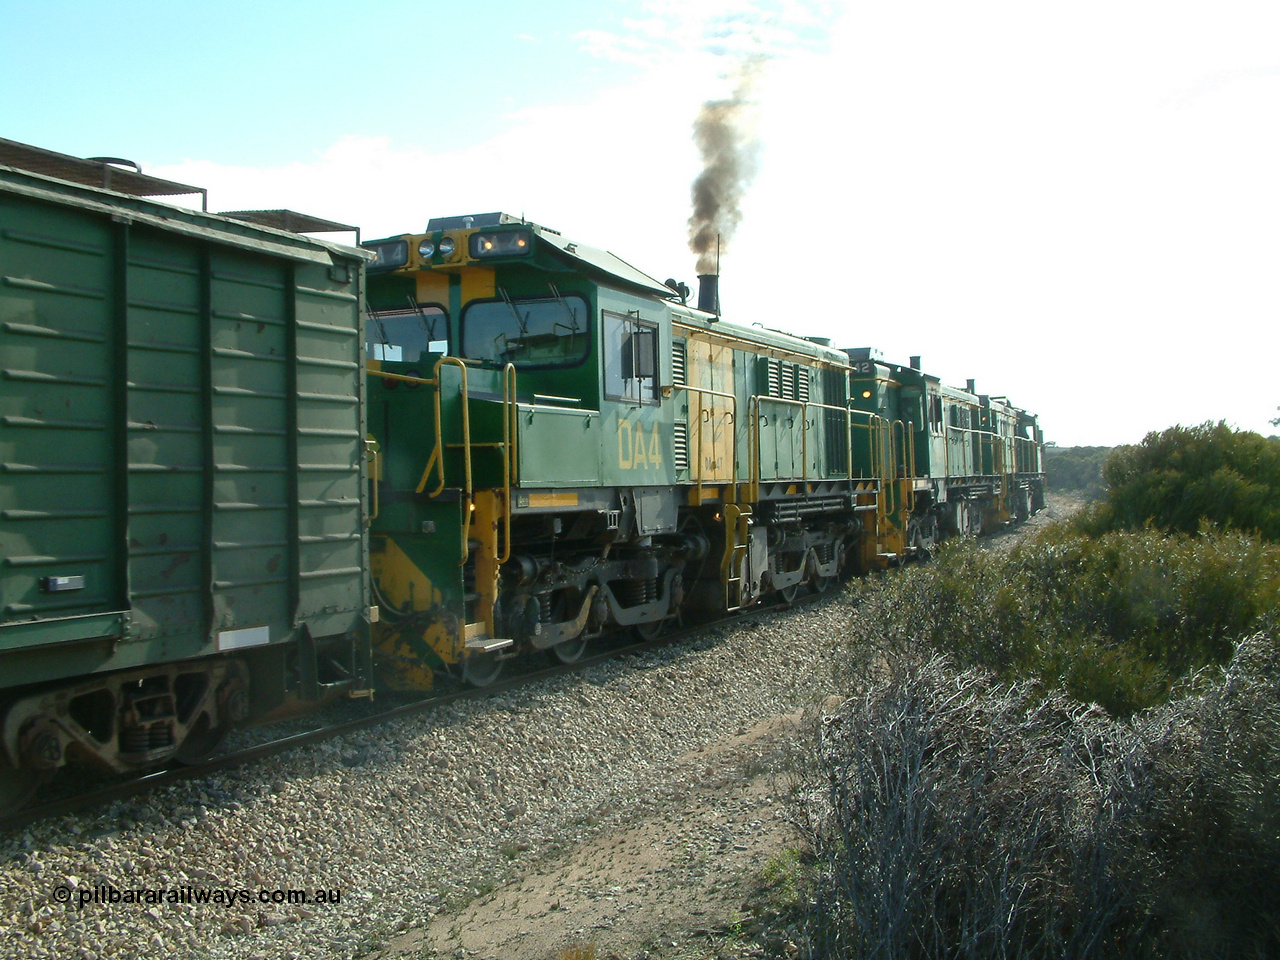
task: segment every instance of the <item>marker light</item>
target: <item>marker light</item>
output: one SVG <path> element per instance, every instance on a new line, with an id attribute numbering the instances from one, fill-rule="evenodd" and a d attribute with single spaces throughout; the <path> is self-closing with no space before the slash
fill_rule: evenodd
<path id="1" fill-rule="evenodd" d="M 872 392 L 869 390 L 863 390 L 862 395 L 863 399 L 870 399 L 872 396 Z"/>
<path id="2" fill-rule="evenodd" d="M 473 258 L 508 256 L 520 256 L 528 253 L 531 248 L 531 232 L 527 230 L 505 230 L 472 234 L 470 241 L 470 253 Z"/>

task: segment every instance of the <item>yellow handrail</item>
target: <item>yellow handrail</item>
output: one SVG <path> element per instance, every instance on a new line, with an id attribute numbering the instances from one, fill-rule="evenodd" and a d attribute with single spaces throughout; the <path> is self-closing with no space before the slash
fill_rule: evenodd
<path id="1" fill-rule="evenodd" d="M 732 409 L 725 413 L 736 431 L 736 394 L 681 384 L 676 384 L 664 388 L 664 392 L 678 390 L 682 390 L 700 395 L 716 396 L 730 401 Z M 710 411 L 699 411 L 708 414 L 707 418 L 699 417 L 697 432 L 698 469 L 695 479 L 697 483 L 700 497 L 704 484 L 701 453 L 702 423 L 710 420 Z M 731 467 L 731 487 L 733 499 L 725 498 L 725 502 L 736 502 L 737 494 L 737 452 L 735 443 L 730 455 Z"/>
<path id="2" fill-rule="evenodd" d="M 503 404 L 504 408 L 503 423 L 504 442 L 503 455 L 504 492 L 503 503 L 504 533 L 503 553 L 496 561 L 500 565 L 510 560 L 511 554 L 511 522 L 512 518 L 511 497 L 511 487 L 516 465 L 514 445 L 518 427 L 516 409 L 516 371 L 513 364 L 507 363 L 503 370 Z"/>
<path id="3" fill-rule="evenodd" d="M 810 408 L 837 411 L 845 414 L 847 434 L 849 432 L 852 412 L 849 407 L 795 399 L 756 394 L 749 397 L 755 408 L 754 420 L 749 417 L 749 427 L 754 430 L 755 452 L 757 460 L 760 448 L 760 403 L 766 402 L 801 406 L 802 420 L 802 483 L 809 483 L 808 466 L 808 431 L 810 424 L 808 413 Z M 847 473 L 852 480 L 852 455 L 851 442 L 847 445 Z M 816 430 L 816 419 L 813 424 Z"/>
<path id="4" fill-rule="evenodd" d="M 434 401 L 435 446 L 415 492 L 422 493 L 433 466 L 438 469 L 438 482 L 430 497 L 437 497 L 445 487 L 444 449 L 442 426 L 440 369 L 446 364 L 457 366 L 461 372 L 460 390 L 463 414 L 463 437 L 465 484 L 467 503 L 471 502 L 473 490 L 471 473 L 469 399 L 467 367 L 460 359 L 446 356 L 437 361 L 435 369 L 435 384 L 436 388 Z"/>

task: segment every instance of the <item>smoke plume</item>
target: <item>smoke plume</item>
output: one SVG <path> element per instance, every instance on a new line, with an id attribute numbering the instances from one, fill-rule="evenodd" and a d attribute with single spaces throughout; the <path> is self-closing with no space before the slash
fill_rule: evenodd
<path id="1" fill-rule="evenodd" d="M 705 274 L 717 272 L 717 237 L 720 253 L 724 252 L 741 218 L 740 203 L 756 172 L 756 162 L 759 145 L 752 129 L 755 103 L 750 98 L 764 60 L 758 57 L 742 61 L 735 75 L 736 85 L 731 98 L 704 102 L 694 124 L 694 139 L 702 156 L 703 168 L 691 186 L 693 213 L 689 220 L 690 234 L 689 247 L 698 256 L 697 274 Z"/>

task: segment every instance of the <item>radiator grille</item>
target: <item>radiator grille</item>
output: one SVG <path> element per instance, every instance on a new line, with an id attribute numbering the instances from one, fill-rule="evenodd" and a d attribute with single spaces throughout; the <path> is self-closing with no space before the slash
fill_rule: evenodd
<path id="1" fill-rule="evenodd" d="M 686 353 L 686 343 L 682 340 L 673 340 L 672 349 L 672 385 L 687 385 Z"/>
<path id="2" fill-rule="evenodd" d="M 766 392 L 769 397 L 782 397 L 782 366 L 781 361 L 771 359 L 767 361 L 767 377 Z"/>
<path id="3" fill-rule="evenodd" d="M 673 460 L 676 470 L 689 470 L 688 428 L 687 424 L 678 422 L 674 424 L 673 437 Z"/>

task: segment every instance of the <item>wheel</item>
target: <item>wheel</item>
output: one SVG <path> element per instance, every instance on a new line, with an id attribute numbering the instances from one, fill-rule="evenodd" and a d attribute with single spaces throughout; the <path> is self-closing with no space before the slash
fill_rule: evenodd
<path id="1" fill-rule="evenodd" d="M 211 757 L 219 748 L 231 730 L 229 722 L 213 728 L 210 724 L 208 714 L 204 714 L 196 726 L 191 729 L 173 756 L 174 761 L 180 765 L 191 766 L 200 764 Z"/>
<path id="2" fill-rule="evenodd" d="M 654 621 L 648 621 L 641 623 L 634 624 L 633 629 L 639 638 L 644 641 L 649 642 L 658 638 L 663 631 L 667 623 L 666 618 Z"/>
<path id="3" fill-rule="evenodd" d="M 482 652 L 473 652 L 461 661 L 461 675 L 463 682 L 478 688 L 486 687 L 493 683 L 501 672 L 503 663 L 494 654 Z"/>
<path id="4" fill-rule="evenodd" d="M 550 653 L 555 659 L 564 664 L 572 664 L 582 659 L 589 641 L 584 635 L 579 637 L 563 641 L 548 648 Z"/>
<path id="5" fill-rule="evenodd" d="M 811 581 L 812 588 L 815 594 L 823 594 L 828 590 L 834 581 L 835 577 L 827 577 L 815 575 Z"/>
<path id="6" fill-rule="evenodd" d="M 4 753 L 0 750 L 0 817 L 14 813 L 23 807 L 47 777 L 46 772 L 29 768 L 15 769 Z"/>
<path id="7" fill-rule="evenodd" d="M 787 606 L 793 604 L 799 592 L 800 584 L 794 583 L 787 587 L 782 588 L 778 590 L 778 595 Z"/>

